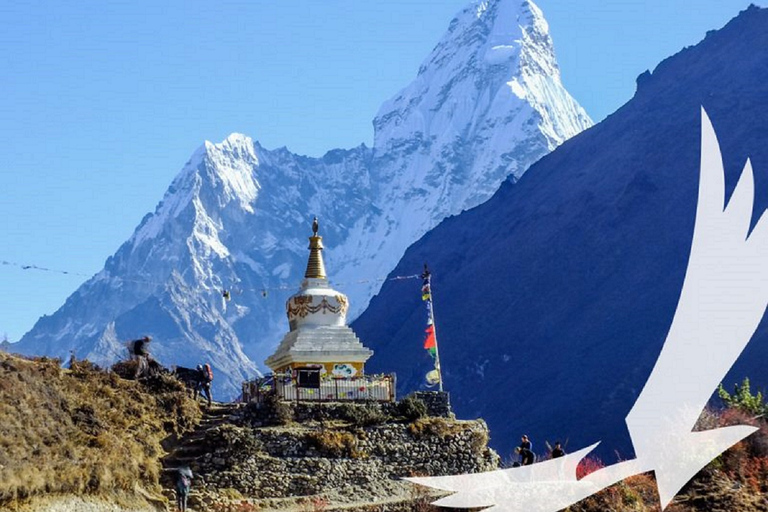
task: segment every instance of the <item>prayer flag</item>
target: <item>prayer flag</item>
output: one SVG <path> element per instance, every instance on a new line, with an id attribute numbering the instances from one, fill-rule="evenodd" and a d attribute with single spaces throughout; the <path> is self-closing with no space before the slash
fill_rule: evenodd
<path id="1" fill-rule="evenodd" d="M 425 331 L 427 335 L 424 344 L 424 348 L 429 350 L 430 349 L 434 349 L 436 346 L 436 340 L 435 336 L 434 325 L 430 325 Z"/>

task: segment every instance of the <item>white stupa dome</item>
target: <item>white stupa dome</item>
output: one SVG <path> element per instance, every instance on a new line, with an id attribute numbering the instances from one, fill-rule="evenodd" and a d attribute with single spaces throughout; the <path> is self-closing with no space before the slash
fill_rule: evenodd
<path id="1" fill-rule="evenodd" d="M 344 366 L 351 365 L 362 370 L 362 365 L 374 353 L 365 347 L 346 324 L 346 316 L 349 306 L 347 296 L 331 288 L 328 282 L 322 256 L 322 237 L 318 236 L 318 226 L 316 218 L 313 224 L 313 235 L 310 239 L 310 254 L 304 279 L 298 292 L 289 298 L 286 303 L 286 313 L 288 317 L 290 330 L 285 336 L 275 352 L 264 362 L 275 372 L 297 363 L 306 364 L 322 364 L 332 368 L 334 362 Z"/>

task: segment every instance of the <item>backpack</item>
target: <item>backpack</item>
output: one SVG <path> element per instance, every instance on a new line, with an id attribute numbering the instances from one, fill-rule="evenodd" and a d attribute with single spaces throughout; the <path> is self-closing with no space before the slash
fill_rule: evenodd
<path id="1" fill-rule="evenodd" d="M 131 350 L 135 356 L 147 355 L 147 351 L 146 347 L 147 339 L 139 339 L 132 342 Z"/>
<path id="2" fill-rule="evenodd" d="M 180 493 L 185 494 L 189 492 L 191 485 L 191 479 L 188 475 L 184 474 L 180 474 L 177 483 L 177 489 Z"/>
<path id="3" fill-rule="evenodd" d="M 213 372 L 211 367 L 207 362 L 203 367 L 203 373 L 207 381 L 210 382 L 213 380 Z"/>

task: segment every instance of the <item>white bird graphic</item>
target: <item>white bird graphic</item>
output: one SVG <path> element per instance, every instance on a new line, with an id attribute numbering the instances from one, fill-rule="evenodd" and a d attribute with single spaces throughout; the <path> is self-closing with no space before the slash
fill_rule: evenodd
<path id="1" fill-rule="evenodd" d="M 751 339 L 768 306 L 768 222 L 763 215 L 750 232 L 754 201 L 754 177 L 749 159 L 726 207 L 724 167 L 717 138 L 707 114 L 702 107 L 700 182 L 694 232 L 688 265 L 678 305 L 664 345 L 652 372 L 626 420 L 637 458 L 600 469 L 580 480 L 576 479 L 576 466 L 597 444 L 560 458 L 533 465 L 484 473 L 437 477 L 407 478 L 410 482 L 455 493 L 434 503 L 441 506 L 462 508 L 487 507 L 495 511 L 556 512 L 632 475 L 654 470 L 663 511 L 686 483 L 718 455 L 758 429 L 750 426 L 735 426 L 694 433 L 695 424 L 713 392 Z"/>

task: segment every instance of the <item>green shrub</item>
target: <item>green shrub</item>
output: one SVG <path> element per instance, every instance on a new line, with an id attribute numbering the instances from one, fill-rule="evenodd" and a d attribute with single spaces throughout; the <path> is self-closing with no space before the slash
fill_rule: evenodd
<path id="1" fill-rule="evenodd" d="M 412 396 L 408 396 L 402 400 L 397 404 L 397 410 L 399 415 L 411 422 L 427 416 L 427 408 L 424 402 L 421 400 Z"/>
<path id="2" fill-rule="evenodd" d="M 718 389 L 718 395 L 729 407 L 736 408 L 758 416 L 768 414 L 768 404 L 765 403 L 762 393 L 758 392 L 756 395 L 752 395 L 750 388 L 750 383 L 749 378 L 745 378 L 741 385 L 735 384 L 733 396 L 726 391 L 721 383 Z"/>
<path id="3" fill-rule="evenodd" d="M 289 404 L 278 397 L 277 393 L 270 393 L 265 398 L 260 407 L 262 407 L 265 415 L 272 418 L 278 425 L 285 425 L 291 423 L 293 420 L 293 410 Z"/>
<path id="4" fill-rule="evenodd" d="M 383 412 L 376 404 L 350 404 L 344 404 L 341 413 L 345 420 L 358 427 L 364 427 L 383 424 L 390 419 L 388 415 Z"/>

